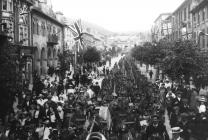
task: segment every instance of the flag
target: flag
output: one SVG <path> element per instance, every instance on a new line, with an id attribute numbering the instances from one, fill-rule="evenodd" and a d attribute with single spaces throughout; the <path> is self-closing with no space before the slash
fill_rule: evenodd
<path id="1" fill-rule="evenodd" d="M 84 41 L 83 37 L 84 33 L 82 32 L 81 21 L 79 20 L 73 23 L 73 24 L 68 26 L 71 31 L 71 32 L 74 37 L 74 39 L 77 43 L 78 41 L 78 44 L 77 49 L 80 50 L 78 49 L 83 49 L 84 47 Z"/>

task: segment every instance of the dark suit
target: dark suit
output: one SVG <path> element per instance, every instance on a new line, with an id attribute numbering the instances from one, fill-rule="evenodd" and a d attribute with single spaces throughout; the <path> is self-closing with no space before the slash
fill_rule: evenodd
<path id="1" fill-rule="evenodd" d="M 146 136 L 146 140 L 148 140 L 148 138 L 149 138 L 156 134 L 159 134 L 160 137 L 163 137 L 165 134 L 165 140 L 169 140 L 169 139 L 166 128 L 162 123 L 159 123 L 158 126 L 154 127 L 152 124 L 147 127 L 146 134 L 147 138 Z"/>

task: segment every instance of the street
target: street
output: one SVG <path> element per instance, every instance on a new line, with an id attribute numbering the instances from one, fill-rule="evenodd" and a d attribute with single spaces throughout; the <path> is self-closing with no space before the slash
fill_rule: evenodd
<path id="1" fill-rule="evenodd" d="M 0 140 L 208 140 L 208 38 L 208 0 L 159 0 L 155 1 L 121 0 L 44 0 L 0 0 L 0 111 Z"/>

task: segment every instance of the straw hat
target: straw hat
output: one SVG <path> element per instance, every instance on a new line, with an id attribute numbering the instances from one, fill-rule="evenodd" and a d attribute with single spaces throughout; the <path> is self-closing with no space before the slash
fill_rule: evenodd
<path id="1" fill-rule="evenodd" d="M 131 102 L 132 103 L 129 103 L 130 108 L 131 107 L 135 105 Z"/>
<path id="2" fill-rule="evenodd" d="M 174 128 L 170 128 L 172 129 L 171 132 L 173 134 L 180 133 L 184 131 L 179 127 L 172 127 Z"/>
<path id="3" fill-rule="evenodd" d="M 207 102 L 207 99 L 206 98 L 202 96 L 203 97 L 201 97 L 197 100 L 200 102 Z"/>
<path id="4" fill-rule="evenodd" d="M 117 97 L 117 94 L 114 92 L 111 94 L 115 97 Z"/>

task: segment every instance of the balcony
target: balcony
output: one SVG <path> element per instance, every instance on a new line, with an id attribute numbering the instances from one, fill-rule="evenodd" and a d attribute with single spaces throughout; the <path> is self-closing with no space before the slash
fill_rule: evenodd
<path id="1" fill-rule="evenodd" d="M 47 43 L 51 45 L 57 45 L 58 43 L 58 36 L 55 34 L 50 34 L 52 35 L 48 35 L 48 42 Z"/>
<path id="2" fill-rule="evenodd" d="M 20 0 L 27 3 L 31 6 L 35 3 L 35 0 Z"/>

